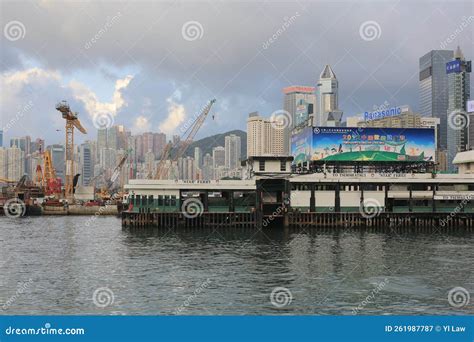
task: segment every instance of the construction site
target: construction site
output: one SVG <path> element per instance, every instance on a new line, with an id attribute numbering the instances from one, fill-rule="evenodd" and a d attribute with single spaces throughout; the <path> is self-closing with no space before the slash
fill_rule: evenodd
<path id="1" fill-rule="evenodd" d="M 66 101 L 61 101 L 55 107 L 65 122 L 65 151 L 64 170 L 54 170 L 51 150 L 40 151 L 40 163 L 37 164 L 34 176 L 30 177 L 24 175 L 18 180 L 0 178 L 0 214 L 11 217 L 47 215 L 93 215 L 97 213 L 101 215 L 119 215 L 124 208 L 128 194 L 125 189 L 124 178 L 119 176 L 126 171 L 126 163 L 132 151 L 130 148 L 121 156 L 111 174 L 102 170 L 89 180 L 89 186 L 83 186 L 77 185 L 80 175 L 75 164 L 75 134 L 87 134 L 87 131 L 79 119 L 78 113 L 73 111 Z M 206 105 L 187 128 L 178 142 L 168 142 L 165 146 L 155 168 L 150 168 L 146 179 L 155 180 L 174 178 L 178 179 L 178 175 L 174 174 L 172 165 L 184 154 L 204 122 L 216 100 L 213 99 Z M 129 178 L 132 178 L 131 165 Z M 65 176 L 60 178 L 58 172 Z"/>

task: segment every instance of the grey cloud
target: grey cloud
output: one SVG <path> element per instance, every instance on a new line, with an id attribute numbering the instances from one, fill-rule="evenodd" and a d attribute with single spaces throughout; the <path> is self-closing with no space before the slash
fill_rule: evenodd
<path id="1" fill-rule="evenodd" d="M 3 69 L 20 68 L 22 64 L 14 57 L 13 48 L 50 69 L 58 69 L 65 73 L 80 69 L 96 70 L 104 63 L 119 68 L 139 65 L 141 72 L 124 92 L 130 104 L 118 114 L 126 122 L 129 116 L 140 115 L 145 97 L 152 100 L 148 108 L 155 128 L 166 116 L 166 99 L 176 86 L 183 89 L 183 102 L 188 112 L 201 107 L 207 99 L 217 96 L 216 110 L 228 119 L 207 124 L 203 132 L 212 133 L 228 129 L 245 127 L 245 118 L 248 112 L 258 110 L 267 115 L 282 106 L 281 88 L 290 84 L 314 85 L 325 63 L 332 64 L 340 83 L 340 107 L 350 115 L 387 101 L 393 104 L 409 104 L 416 108 L 418 104 L 418 58 L 427 51 L 439 48 L 442 41 L 458 27 L 464 16 L 474 15 L 471 1 L 431 1 L 261 2 L 92 2 L 55 2 L 41 1 L 33 4 L 29 2 L 8 2 L 3 4 L 2 21 L 19 20 L 24 23 L 27 31 L 24 39 L 14 42 L 7 41 L 2 36 L 2 55 Z M 465 29 L 447 49 L 460 44 L 469 58 L 473 56 L 473 26 Z M 202 38 L 190 42 L 182 38 L 182 25 L 189 21 L 198 21 L 203 27 Z M 381 30 L 380 37 L 371 41 L 360 39 L 359 26 L 366 21 L 377 21 Z M 282 28 L 293 16 L 297 17 L 281 32 Z M 273 42 L 264 47 L 271 37 Z M 94 39 L 89 48 L 84 47 Z"/>

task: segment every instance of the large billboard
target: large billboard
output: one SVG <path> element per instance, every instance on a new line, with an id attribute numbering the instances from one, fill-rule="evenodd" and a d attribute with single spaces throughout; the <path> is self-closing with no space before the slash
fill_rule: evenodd
<path id="1" fill-rule="evenodd" d="M 311 159 L 318 161 L 356 161 L 379 162 L 392 162 L 435 161 L 435 130 L 432 128 L 385 128 L 341 127 L 314 127 L 312 137 L 312 152 Z"/>
<path id="2" fill-rule="evenodd" d="M 446 64 L 446 73 L 448 74 L 453 73 L 457 73 L 461 72 L 461 61 L 459 60 L 454 60 L 447 63 Z"/>
<path id="3" fill-rule="evenodd" d="M 310 160 L 311 156 L 311 150 L 313 130 L 312 127 L 306 127 L 296 134 L 293 134 L 291 138 L 291 153 L 294 158 L 293 164 L 297 165 L 302 164 Z"/>
<path id="4" fill-rule="evenodd" d="M 309 104 L 302 100 L 297 104 L 295 112 L 295 126 L 299 126 L 306 123 L 308 119 L 309 116 L 308 105 Z"/>

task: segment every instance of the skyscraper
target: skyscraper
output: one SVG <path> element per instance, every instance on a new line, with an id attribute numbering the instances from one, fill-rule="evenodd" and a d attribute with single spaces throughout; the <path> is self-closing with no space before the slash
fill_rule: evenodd
<path id="1" fill-rule="evenodd" d="M 108 147 L 107 140 L 107 129 L 105 128 L 103 129 L 98 129 L 97 132 L 98 136 L 97 137 L 97 153 L 99 154 L 101 149 L 106 148 Z"/>
<path id="2" fill-rule="evenodd" d="M 213 163 L 213 167 L 216 168 L 221 166 L 225 166 L 225 148 L 221 146 L 216 146 L 218 147 L 214 147 L 212 151 Z"/>
<path id="3" fill-rule="evenodd" d="M 318 80 L 316 91 L 316 108 L 314 116 L 313 125 L 318 126 L 338 126 L 341 121 L 343 112 L 338 109 L 338 81 L 334 72 L 330 66 L 326 65 Z"/>
<path id="4" fill-rule="evenodd" d="M 259 116 L 258 112 L 254 112 L 249 114 L 247 122 L 247 157 L 252 156 L 274 155 L 279 156 L 288 154 L 285 150 L 285 140 L 284 129 L 276 126 L 268 119 Z"/>
<path id="5" fill-rule="evenodd" d="M 9 179 L 15 181 L 19 180 L 24 173 L 24 165 L 25 163 L 24 152 L 19 148 L 15 146 L 14 147 L 6 148 L 0 147 L 0 178 Z"/>
<path id="6" fill-rule="evenodd" d="M 203 180 L 211 180 L 213 177 L 213 163 L 212 156 L 208 153 L 206 153 L 203 158 L 202 169 L 202 176 Z"/>
<path id="7" fill-rule="evenodd" d="M 0 147 L 3 147 L 3 130 L 0 130 Z"/>
<path id="8" fill-rule="evenodd" d="M 230 170 L 235 169 L 240 167 L 241 151 L 241 137 L 234 134 L 230 135 L 225 137 L 225 166 Z"/>
<path id="9" fill-rule="evenodd" d="M 26 137 L 12 138 L 10 141 L 10 147 L 17 147 L 21 149 L 25 154 L 26 155 L 30 154 L 31 144 L 31 137 L 29 136 L 24 136 Z"/>
<path id="10" fill-rule="evenodd" d="M 7 149 L 7 174 L 9 179 L 16 181 L 22 177 L 24 173 L 25 157 L 25 153 L 21 149 L 17 147 L 12 147 Z"/>
<path id="11" fill-rule="evenodd" d="M 112 170 L 114 169 L 116 165 L 116 161 L 117 151 L 113 149 L 109 148 L 104 148 L 99 151 L 99 163 L 101 167 L 102 168 L 106 170 Z"/>
<path id="12" fill-rule="evenodd" d="M 195 164 L 196 168 L 201 168 L 202 164 L 202 152 L 201 148 L 196 146 L 194 149 L 194 156 Z"/>
<path id="13" fill-rule="evenodd" d="M 166 143 L 166 134 L 162 133 L 153 133 L 153 152 L 156 158 L 160 158 L 163 151 L 165 147 Z"/>
<path id="14" fill-rule="evenodd" d="M 455 156 L 458 152 L 466 151 L 468 147 L 468 117 L 466 105 L 470 97 L 470 83 L 471 61 L 466 61 L 459 45 L 454 54 L 454 59 L 446 64 L 446 72 L 448 75 L 448 100 L 447 119 L 448 125 L 447 127 L 448 169 L 453 171 L 456 169 L 452 163 Z"/>
<path id="15" fill-rule="evenodd" d="M 80 169 L 79 173 L 81 173 L 81 181 L 83 186 L 87 186 L 93 176 L 93 165 L 92 150 L 90 144 L 87 142 L 80 145 L 80 154 L 79 152 L 80 160 Z"/>
<path id="16" fill-rule="evenodd" d="M 2 148 L 4 147 L 0 146 L 0 178 L 3 178 L 8 179 L 8 172 L 7 167 L 8 165 L 7 148 Z"/>
<path id="17" fill-rule="evenodd" d="M 440 118 L 440 138 L 438 142 L 438 147 L 442 149 L 447 149 L 447 121 L 448 99 L 448 78 L 446 72 L 446 63 L 453 59 L 453 51 L 449 50 L 432 50 L 419 59 L 419 86 L 420 112 L 422 116 L 430 116 Z"/>
<path id="18" fill-rule="evenodd" d="M 107 129 L 107 147 L 112 149 L 117 150 L 119 147 L 119 126 L 113 126 Z"/>
<path id="19" fill-rule="evenodd" d="M 293 129 L 298 121 L 296 117 L 297 108 L 302 100 L 311 106 L 311 112 L 308 114 L 312 114 L 314 109 L 316 105 L 316 101 L 315 88 L 307 86 L 291 86 L 283 89 L 284 97 L 284 102 L 283 109 L 291 114 L 292 122 L 292 126 L 289 128 Z"/>
<path id="20" fill-rule="evenodd" d="M 62 179 L 63 184 L 65 180 L 65 147 L 62 145 L 58 144 L 54 144 L 54 145 L 47 146 L 47 148 L 50 152 L 51 153 L 52 163 L 56 173 L 56 176 Z"/>

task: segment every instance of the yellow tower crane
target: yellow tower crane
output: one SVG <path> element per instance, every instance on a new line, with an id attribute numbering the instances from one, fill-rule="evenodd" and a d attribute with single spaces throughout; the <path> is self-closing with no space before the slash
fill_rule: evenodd
<path id="1" fill-rule="evenodd" d="M 78 112 L 72 112 L 67 102 L 65 101 L 61 101 L 56 105 L 56 109 L 62 113 L 62 117 L 66 120 L 66 141 L 65 160 L 66 164 L 65 181 L 65 198 L 69 199 L 73 198 L 74 165 L 74 126 L 82 133 L 86 135 L 87 131 L 82 125 L 78 118 Z"/>

